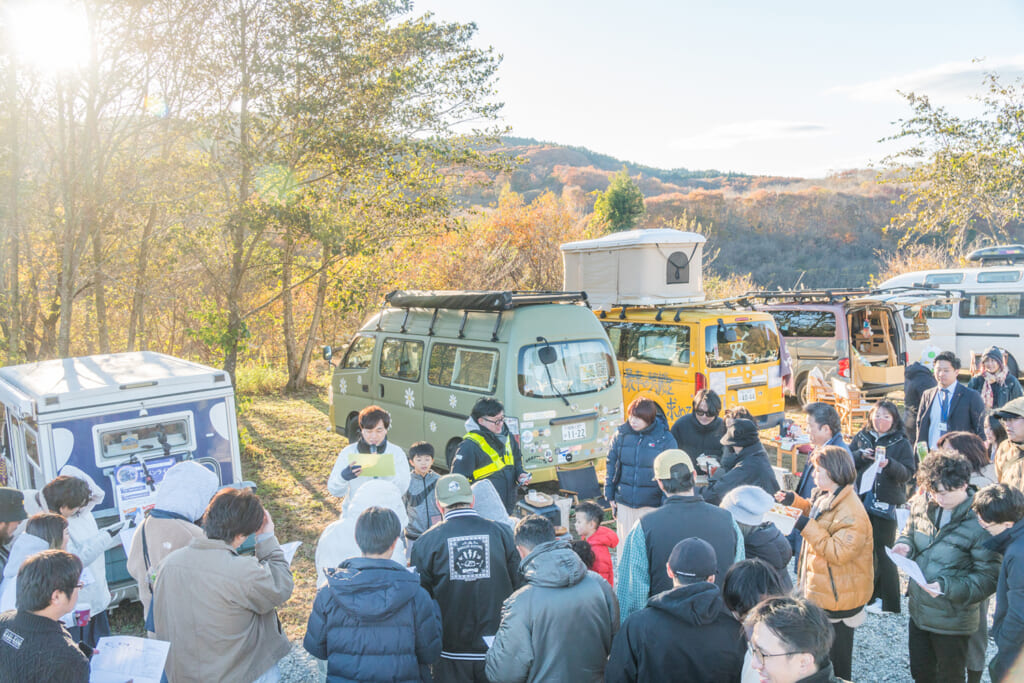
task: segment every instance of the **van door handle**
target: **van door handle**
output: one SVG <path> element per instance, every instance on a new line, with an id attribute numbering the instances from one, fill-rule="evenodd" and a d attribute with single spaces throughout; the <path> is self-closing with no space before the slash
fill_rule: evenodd
<path id="1" fill-rule="evenodd" d="M 380 398 L 384 398 L 384 385 L 380 383 L 379 388 L 379 394 Z"/>

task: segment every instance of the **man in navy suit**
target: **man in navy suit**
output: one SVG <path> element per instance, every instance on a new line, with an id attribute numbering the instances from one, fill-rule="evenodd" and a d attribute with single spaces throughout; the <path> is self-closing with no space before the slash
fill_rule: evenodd
<path id="1" fill-rule="evenodd" d="M 933 371 L 938 384 L 922 394 L 917 417 L 917 441 L 926 441 L 930 450 L 934 448 L 939 438 L 945 433 L 955 431 L 965 431 L 975 433 L 984 440 L 985 404 L 980 394 L 960 384 L 956 379 L 961 363 L 953 352 L 945 351 L 935 357 Z"/>

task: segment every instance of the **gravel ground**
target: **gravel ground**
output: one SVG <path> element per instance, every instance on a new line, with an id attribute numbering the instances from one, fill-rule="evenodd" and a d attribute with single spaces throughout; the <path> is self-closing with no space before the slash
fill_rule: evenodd
<path id="1" fill-rule="evenodd" d="M 911 681 L 907 640 L 908 629 L 907 602 L 903 597 L 901 614 L 868 614 L 866 622 L 856 630 L 854 646 L 854 661 L 853 680 L 857 683 L 906 683 Z M 317 662 L 305 652 L 300 643 L 296 643 L 291 653 L 280 661 L 283 683 L 318 683 Z M 993 641 L 989 640 L 986 663 L 995 655 L 995 647 Z M 990 679 L 986 670 L 982 679 L 984 683 L 989 683 Z M 990 604 L 990 613 L 994 608 L 994 599 Z"/>

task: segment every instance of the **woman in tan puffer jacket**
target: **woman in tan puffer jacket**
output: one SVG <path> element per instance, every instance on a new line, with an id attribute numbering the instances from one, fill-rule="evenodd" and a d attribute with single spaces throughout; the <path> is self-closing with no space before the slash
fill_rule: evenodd
<path id="1" fill-rule="evenodd" d="M 801 509 L 803 514 L 796 524 L 804 541 L 798 565 L 799 589 L 805 597 L 824 609 L 835 629 L 835 639 L 830 655 L 837 678 L 851 678 L 854 628 L 864 622 L 863 608 L 872 597 L 874 576 L 872 531 L 869 518 L 855 489 L 856 471 L 852 458 L 846 450 L 835 446 L 826 446 L 811 455 L 816 487 L 810 501 L 795 495 L 783 494 L 783 500 Z"/>

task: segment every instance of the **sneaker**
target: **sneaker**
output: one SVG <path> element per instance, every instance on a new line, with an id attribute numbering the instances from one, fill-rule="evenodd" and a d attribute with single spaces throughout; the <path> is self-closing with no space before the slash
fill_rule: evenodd
<path id="1" fill-rule="evenodd" d="M 881 599 L 877 599 L 870 603 L 865 606 L 866 611 L 873 614 L 880 614 L 883 612 L 882 607 L 882 603 Z"/>

